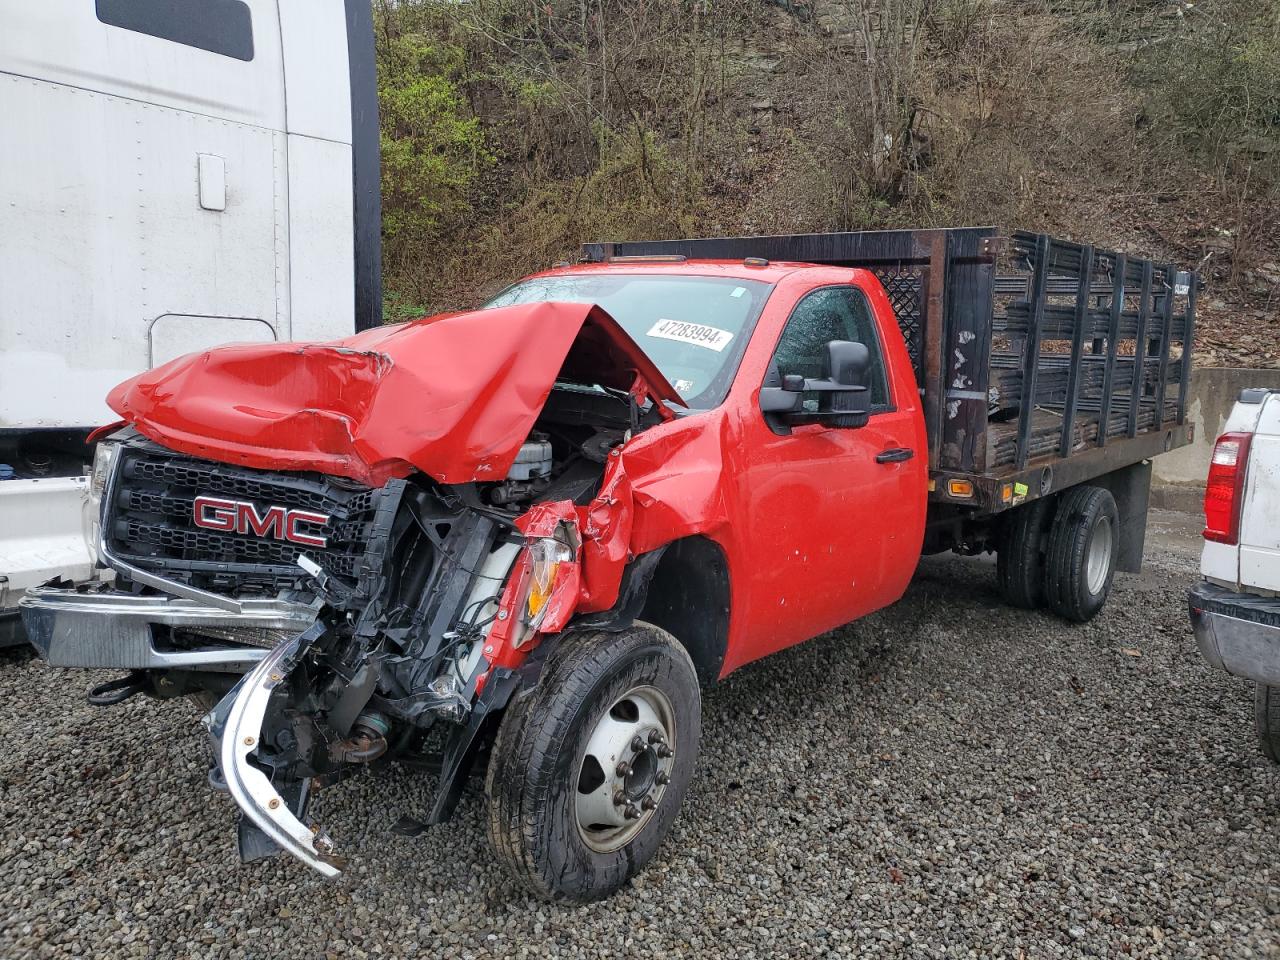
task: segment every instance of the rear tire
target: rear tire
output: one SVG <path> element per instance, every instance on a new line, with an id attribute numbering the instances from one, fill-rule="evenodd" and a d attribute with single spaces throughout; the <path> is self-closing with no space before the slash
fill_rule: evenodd
<path id="1" fill-rule="evenodd" d="M 997 550 L 997 576 L 1002 595 L 1010 605 L 1024 609 L 1035 609 L 1043 605 L 1044 585 L 1044 554 L 1047 528 L 1053 513 L 1053 500 L 1047 496 L 1013 509 L 1006 516 Z"/>
<path id="2" fill-rule="evenodd" d="M 1101 487 L 1081 485 L 1069 489 L 1058 495 L 1058 505 L 1049 531 L 1045 565 L 1045 601 L 1050 610 L 1066 619 L 1081 623 L 1091 620 L 1104 605 L 1112 585 L 1118 552 L 1118 513 L 1114 499 L 1109 491 Z"/>
<path id="3" fill-rule="evenodd" d="M 1255 686 L 1255 726 L 1262 752 L 1267 759 L 1276 764 L 1280 764 L 1280 688 L 1257 682 Z"/>
<path id="4" fill-rule="evenodd" d="M 623 632 L 571 634 L 549 656 L 536 687 L 520 695 L 507 709 L 495 738 L 486 783 L 489 841 L 497 857 L 517 880 L 542 898 L 583 902 L 602 899 L 619 889 L 651 860 L 674 821 L 696 765 L 700 727 L 700 695 L 695 669 L 687 651 L 668 632 L 643 622 Z"/>

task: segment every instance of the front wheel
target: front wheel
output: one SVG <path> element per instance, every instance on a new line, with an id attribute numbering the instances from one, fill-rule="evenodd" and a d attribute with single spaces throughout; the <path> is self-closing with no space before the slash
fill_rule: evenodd
<path id="1" fill-rule="evenodd" d="M 639 622 L 622 633 L 584 633 L 568 637 L 550 654 L 537 686 L 518 697 L 507 709 L 494 743 L 486 783 L 489 840 L 498 858 L 516 878 L 541 897 L 582 902 L 601 899 L 618 890 L 652 858 L 675 818 L 696 764 L 700 727 L 700 696 L 694 667 L 685 649 L 667 631 Z"/>

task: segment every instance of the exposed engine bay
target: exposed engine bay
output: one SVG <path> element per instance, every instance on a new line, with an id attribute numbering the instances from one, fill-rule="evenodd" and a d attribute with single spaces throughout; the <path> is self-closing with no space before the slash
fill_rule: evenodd
<path id="1" fill-rule="evenodd" d="M 421 474 L 389 480 L 378 489 L 322 474 L 282 474 L 200 460 L 175 453 L 127 429 L 119 435 L 105 497 L 103 550 L 135 592 L 149 593 L 144 574 L 233 599 L 272 598 L 315 610 L 316 622 L 301 634 L 186 625 L 171 629 L 160 643 L 178 652 L 241 644 L 275 648 L 242 678 L 211 670 L 149 671 L 137 678 L 154 695 L 196 694 L 219 703 L 206 719 L 220 754 L 210 779 L 230 790 L 250 819 L 240 830 L 241 855 L 252 859 L 284 847 L 326 873 L 338 865 L 330 840 L 301 827 L 310 792 L 376 763 L 400 760 L 440 771 L 440 789 L 431 808 L 403 821 L 406 832 L 447 818 L 486 735 L 485 718 L 503 706 L 515 687 L 515 671 L 547 624 L 559 575 L 578 561 L 580 539 L 571 517 L 563 510 L 538 532 L 521 523 L 535 504 L 586 505 L 597 495 L 611 453 L 635 432 L 661 421 L 652 404 L 643 407 L 631 393 L 557 383 L 503 480 L 447 485 Z"/>

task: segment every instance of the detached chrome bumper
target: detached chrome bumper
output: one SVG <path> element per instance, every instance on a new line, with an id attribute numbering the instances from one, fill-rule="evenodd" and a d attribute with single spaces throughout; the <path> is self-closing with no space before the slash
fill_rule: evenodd
<path id="1" fill-rule="evenodd" d="M 196 631 L 265 631 L 297 634 L 315 622 L 316 611 L 314 607 L 269 600 L 243 602 L 241 612 L 235 613 L 188 599 L 166 596 L 142 596 L 110 591 L 85 594 L 69 588 L 41 587 L 30 590 L 19 603 L 29 641 L 52 666 L 122 669 L 169 669 L 245 671 L 268 655 L 266 647 L 215 645 L 192 649 L 157 646 L 153 626 L 186 628 Z M 268 632 L 264 637 L 268 644 L 275 642 Z"/>
<path id="2" fill-rule="evenodd" d="M 318 623 L 299 635 L 276 646 L 231 690 L 205 720 L 223 777 L 233 798 L 246 817 L 279 847 L 328 878 L 337 876 L 346 863 L 333 853 L 333 843 L 324 831 L 307 827 L 275 788 L 267 774 L 249 758 L 257 751 L 269 702 L 276 687 L 285 681 L 302 656 L 325 628 Z"/>
<path id="3" fill-rule="evenodd" d="M 1190 589 L 1189 598 L 1190 621 L 1201 653 L 1209 663 L 1232 674 L 1270 685 L 1280 686 L 1280 598 L 1268 598 L 1233 592 L 1205 581 Z"/>

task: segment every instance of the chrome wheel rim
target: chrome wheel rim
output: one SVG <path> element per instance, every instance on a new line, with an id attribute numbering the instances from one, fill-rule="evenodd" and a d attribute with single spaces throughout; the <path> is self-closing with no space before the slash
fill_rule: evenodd
<path id="1" fill-rule="evenodd" d="M 596 722 L 577 765 L 575 814 L 580 836 L 590 849 L 604 853 L 619 849 L 636 836 L 658 810 L 671 779 L 677 741 L 674 710 L 668 697 L 654 686 L 636 686 L 615 700 Z"/>
<path id="2" fill-rule="evenodd" d="M 1110 570 L 1113 539 L 1112 525 L 1109 517 L 1100 517 L 1090 542 L 1086 567 L 1086 581 L 1089 592 L 1093 595 L 1099 594 L 1103 588 Z"/>

